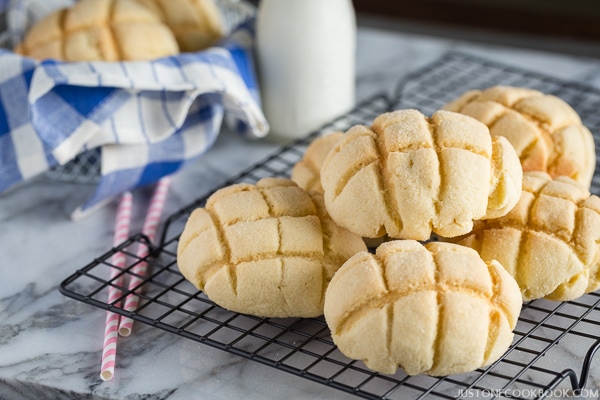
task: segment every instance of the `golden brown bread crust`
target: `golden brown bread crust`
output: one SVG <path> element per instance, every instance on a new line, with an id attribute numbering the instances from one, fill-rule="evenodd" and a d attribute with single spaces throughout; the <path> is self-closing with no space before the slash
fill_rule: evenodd
<path id="1" fill-rule="evenodd" d="M 349 259 L 336 273 L 326 292 L 324 314 L 335 344 L 348 357 L 364 361 L 369 368 L 382 373 L 394 373 L 399 365 L 410 375 L 422 373 L 437 376 L 467 372 L 491 363 L 500 357 L 512 342 L 513 333 L 522 304 L 522 299 L 516 282 L 497 261 L 484 262 L 473 249 L 448 243 L 434 242 L 424 245 L 412 240 L 397 240 L 380 245 L 375 254 L 360 252 Z"/>
<path id="2" fill-rule="evenodd" d="M 563 99 L 534 90 L 507 86 L 495 86 L 484 90 L 471 90 L 444 106 L 446 110 L 457 112 L 474 117 L 488 126 L 492 135 L 500 135 L 506 137 L 516 149 L 521 161 L 524 171 L 545 171 L 553 177 L 569 176 L 589 189 L 595 168 L 596 159 L 593 135 L 583 124 L 578 114 Z"/>
<path id="3" fill-rule="evenodd" d="M 320 137 L 312 141 L 307 148 L 303 157 L 299 162 L 294 165 L 291 174 L 291 179 L 299 185 L 302 189 L 323 193 L 323 190 L 320 179 L 320 171 L 323 163 L 328 153 L 343 136 L 343 132 L 333 132 Z"/>
<path id="4" fill-rule="evenodd" d="M 314 317 L 322 314 L 325 289 L 334 273 L 350 256 L 366 248 L 360 237 L 335 225 L 327 215 L 321 195 L 313 192 L 307 193 L 290 180 L 274 178 L 264 178 L 255 185 L 241 183 L 218 190 L 207 201 L 205 208 L 196 209 L 190 217 L 180 238 L 177 252 L 179 269 L 184 276 L 216 303 L 229 310 L 266 317 Z"/>
<path id="5" fill-rule="evenodd" d="M 600 198 L 591 194 L 575 181 L 567 177 L 552 178 L 544 172 L 529 172 L 524 174 L 522 196 L 513 210 L 505 216 L 497 219 L 477 222 L 472 232 L 456 240 L 457 243 L 476 249 L 484 260 L 496 259 L 516 278 L 525 300 L 530 300 L 544 297 L 548 299 L 560 301 L 572 300 L 584 294 L 600 288 Z"/>
<path id="6" fill-rule="evenodd" d="M 428 240 L 432 232 L 449 237 L 465 234 L 472 229 L 473 220 L 498 217 L 507 213 L 518 201 L 521 189 L 522 170 L 516 152 L 504 137 L 490 137 L 487 127 L 473 118 L 449 111 L 438 111 L 429 119 L 416 110 L 399 110 L 378 116 L 370 127 L 360 125 L 352 127 L 327 155 L 321 170 L 321 182 L 324 189 L 325 204 L 333 220 L 340 225 L 364 237 L 379 237 L 387 233 L 392 238 Z"/>
<path id="7" fill-rule="evenodd" d="M 179 50 L 172 32 L 148 9 L 134 0 L 83 0 L 74 4 L 71 8 L 58 10 L 48 15 L 32 27 L 26 35 L 18 50 L 21 54 L 39 59 L 53 59 L 67 61 L 120 61 L 147 60 L 177 54 Z"/>
<path id="8" fill-rule="evenodd" d="M 213 0 L 136 0 L 153 11 L 170 29 L 174 35 L 181 51 L 188 52 L 192 52 L 201 50 L 215 44 L 223 35 L 224 31 L 219 10 Z"/>

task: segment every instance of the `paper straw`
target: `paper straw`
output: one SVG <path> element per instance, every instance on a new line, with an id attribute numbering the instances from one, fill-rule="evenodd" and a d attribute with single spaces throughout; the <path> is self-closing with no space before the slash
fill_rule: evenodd
<path id="1" fill-rule="evenodd" d="M 155 239 L 158 226 L 164 206 L 171 179 L 170 177 L 163 177 L 157 184 L 154 190 L 146 216 L 142 231 L 152 243 Z M 147 268 L 147 263 L 143 260 L 148 254 L 148 247 L 140 242 L 136 255 L 141 261 L 133 267 L 132 272 L 133 274 L 129 283 L 128 290 L 133 291 L 141 285 L 146 274 Z M 133 319 L 126 317 L 122 317 L 120 321 L 119 332 L 120 336 L 130 336 L 133 326 Z M 124 308 L 127 311 L 132 311 L 137 308 L 139 301 L 139 297 L 132 293 L 126 297 Z"/>
<path id="2" fill-rule="evenodd" d="M 107 382 L 113 378 L 116 359 L 116 353 L 118 332 L 119 314 L 107 311 L 106 315 L 104 337 L 101 370 L 100 377 Z M 115 221 L 115 228 L 113 242 L 115 247 L 126 240 L 129 234 L 132 206 L 132 193 L 126 192 L 120 198 Z M 115 266 L 111 268 L 110 279 L 112 283 L 108 288 L 108 304 L 114 304 L 118 307 L 121 301 L 115 302 L 121 295 L 122 292 L 116 286 L 122 286 L 123 280 L 122 269 L 124 268 L 126 259 L 122 252 L 117 252 L 112 258 L 112 264 Z"/>

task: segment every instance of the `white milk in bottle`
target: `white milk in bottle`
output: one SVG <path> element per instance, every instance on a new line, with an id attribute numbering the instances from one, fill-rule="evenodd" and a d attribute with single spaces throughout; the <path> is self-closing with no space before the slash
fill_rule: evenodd
<path id="1" fill-rule="evenodd" d="M 351 0 L 260 0 L 256 24 L 257 60 L 263 110 L 271 128 L 269 137 L 278 141 L 287 141 L 304 135 L 352 109 L 355 103 L 355 79 L 356 19 Z"/>

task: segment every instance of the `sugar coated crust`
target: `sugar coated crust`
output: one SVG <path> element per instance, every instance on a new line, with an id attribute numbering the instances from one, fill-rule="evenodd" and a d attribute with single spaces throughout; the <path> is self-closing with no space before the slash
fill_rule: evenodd
<path id="1" fill-rule="evenodd" d="M 596 163 L 596 156 L 593 136 L 574 109 L 561 98 L 535 90 L 509 86 L 495 86 L 482 90 L 472 90 L 466 92 L 456 99 L 445 105 L 444 109 L 465 114 L 475 118 L 487 125 L 492 135 L 506 137 L 515 148 L 519 156 L 524 171 L 543 171 L 553 177 L 568 176 L 589 189 L 594 174 Z"/>
<path id="2" fill-rule="evenodd" d="M 544 298 L 560 301 L 572 300 L 600 288 L 600 198 L 594 195 L 571 178 L 565 177 L 552 178 L 544 172 L 529 172 L 524 174 L 522 195 L 514 209 L 505 216 L 497 219 L 477 222 L 472 232 L 456 240 L 460 244 L 474 248 L 484 260 L 498 260 L 518 282 L 525 300 Z"/>
<path id="3" fill-rule="evenodd" d="M 281 178 L 265 178 L 254 184 L 242 183 L 226 187 L 215 192 L 207 201 L 205 207 L 196 209 L 190 216 L 180 238 L 177 251 L 178 266 L 182 274 L 193 284 L 217 304 L 229 310 L 266 317 L 314 317 L 322 314 L 325 289 L 336 271 L 353 254 L 367 249 L 361 237 L 335 225 L 328 216 L 320 193 L 306 192 L 290 180 Z"/>
<path id="4" fill-rule="evenodd" d="M 522 181 L 522 169 L 515 150 L 504 137 L 491 137 L 486 126 L 473 118 L 449 111 L 438 111 L 428 118 L 417 110 L 399 110 L 378 116 L 370 127 L 359 125 L 351 127 L 328 154 L 321 169 L 321 178 L 327 210 L 336 223 L 364 237 L 375 238 L 387 234 L 390 238 L 428 240 L 433 232 L 441 236 L 452 237 L 469 233 L 475 220 L 498 217 L 507 213 L 519 199 Z"/>
<path id="5" fill-rule="evenodd" d="M 66 61 L 133 61 L 154 59 L 179 53 L 179 48 L 172 32 L 153 12 L 135 0 L 81 0 L 69 8 L 65 8 L 55 11 L 36 23 L 28 32 L 18 50 L 21 54 L 39 59 L 52 59 Z"/>
<path id="6" fill-rule="evenodd" d="M 381 373 L 392 374 L 400 367 L 409 375 L 422 374 L 438 376 L 468 372 L 494 362 L 507 350 L 513 339 L 513 333 L 522 304 L 521 294 L 514 279 L 497 261 L 485 262 L 473 249 L 449 243 L 433 242 L 424 245 L 412 240 L 396 240 L 379 245 L 375 253 L 361 252 L 350 258 L 335 275 L 326 292 L 324 314 L 332 333 L 332 338 L 342 353 L 351 358 L 361 360 L 370 368 Z"/>

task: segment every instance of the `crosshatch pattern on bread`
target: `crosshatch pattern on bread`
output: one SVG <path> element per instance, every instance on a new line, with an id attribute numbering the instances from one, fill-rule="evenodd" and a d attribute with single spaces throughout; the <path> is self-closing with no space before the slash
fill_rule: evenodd
<path id="1" fill-rule="evenodd" d="M 23 41 L 16 51 L 24 55 L 39 59 L 53 59 L 67 61 L 121 61 L 148 60 L 179 53 L 179 48 L 172 32 L 153 12 L 135 0 L 81 0 L 71 7 L 58 10 L 48 15 L 33 26 L 27 33 Z"/>
<path id="2" fill-rule="evenodd" d="M 574 109 L 563 100 L 558 97 L 530 89 L 507 86 L 496 86 L 483 90 L 474 90 L 468 91 L 442 108 L 474 117 L 488 126 L 492 135 L 500 135 L 506 137 L 515 148 L 520 158 L 524 171 L 544 171 L 553 177 L 562 176 L 569 176 L 588 188 L 590 187 L 596 164 L 594 138 L 588 128 L 583 125 L 581 119 Z"/>
<path id="3" fill-rule="evenodd" d="M 367 249 L 360 237 L 334 224 L 328 216 L 320 193 L 306 192 L 290 180 L 279 178 L 263 178 L 256 185 L 241 183 L 218 190 L 207 201 L 205 208 L 196 209 L 189 218 L 179 241 L 178 252 L 179 269 L 185 277 L 217 304 L 229 310 L 266 317 L 309 317 L 322 315 L 325 289 L 337 269 L 354 253 Z"/>
<path id="4" fill-rule="evenodd" d="M 504 137 L 491 137 L 486 126 L 471 117 L 447 111 L 438 111 L 428 118 L 416 110 L 400 110 L 378 116 L 370 127 L 359 125 L 352 127 L 328 154 L 320 171 L 326 206 L 333 220 L 342 226 L 364 237 L 380 237 L 387 233 L 391 238 L 428 240 L 432 232 L 449 237 L 465 234 L 472 230 L 473 220 L 498 217 L 507 213 L 517 203 L 521 191 L 522 169 L 515 150 Z"/>
<path id="5" fill-rule="evenodd" d="M 375 253 L 361 252 L 349 259 L 338 271 L 327 289 L 325 303 L 325 317 L 335 343 L 343 354 L 351 358 L 364 361 L 367 367 L 379 372 L 392 374 L 400 367 L 409 375 L 424 374 L 437 376 L 467 372 L 489 364 L 499 358 L 510 346 L 523 300 L 516 282 L 497 261 L 485 262 L 470 248 L 449 243 L 433 242 L 424 245 L 412 240 L 397 240 L 380 245 Z"/>
<path id="6" fill-rule="evenodd" d="M 485 260 L 497 259 L 516 279 L 526 301 L 544 297 L 552 300 L 563 301 L 576 299 L 585 293 L 597 290 L 600 286 L 600 198 L 591 194 L 575 181 L 567 177 L 552 178 L 544 172 L 530 172 L 524 174 L 522 195 L 520 201 L 510 213 L 499 219 L 477 222 L 472 232 L 456 242 L 476 249 Z"/>

